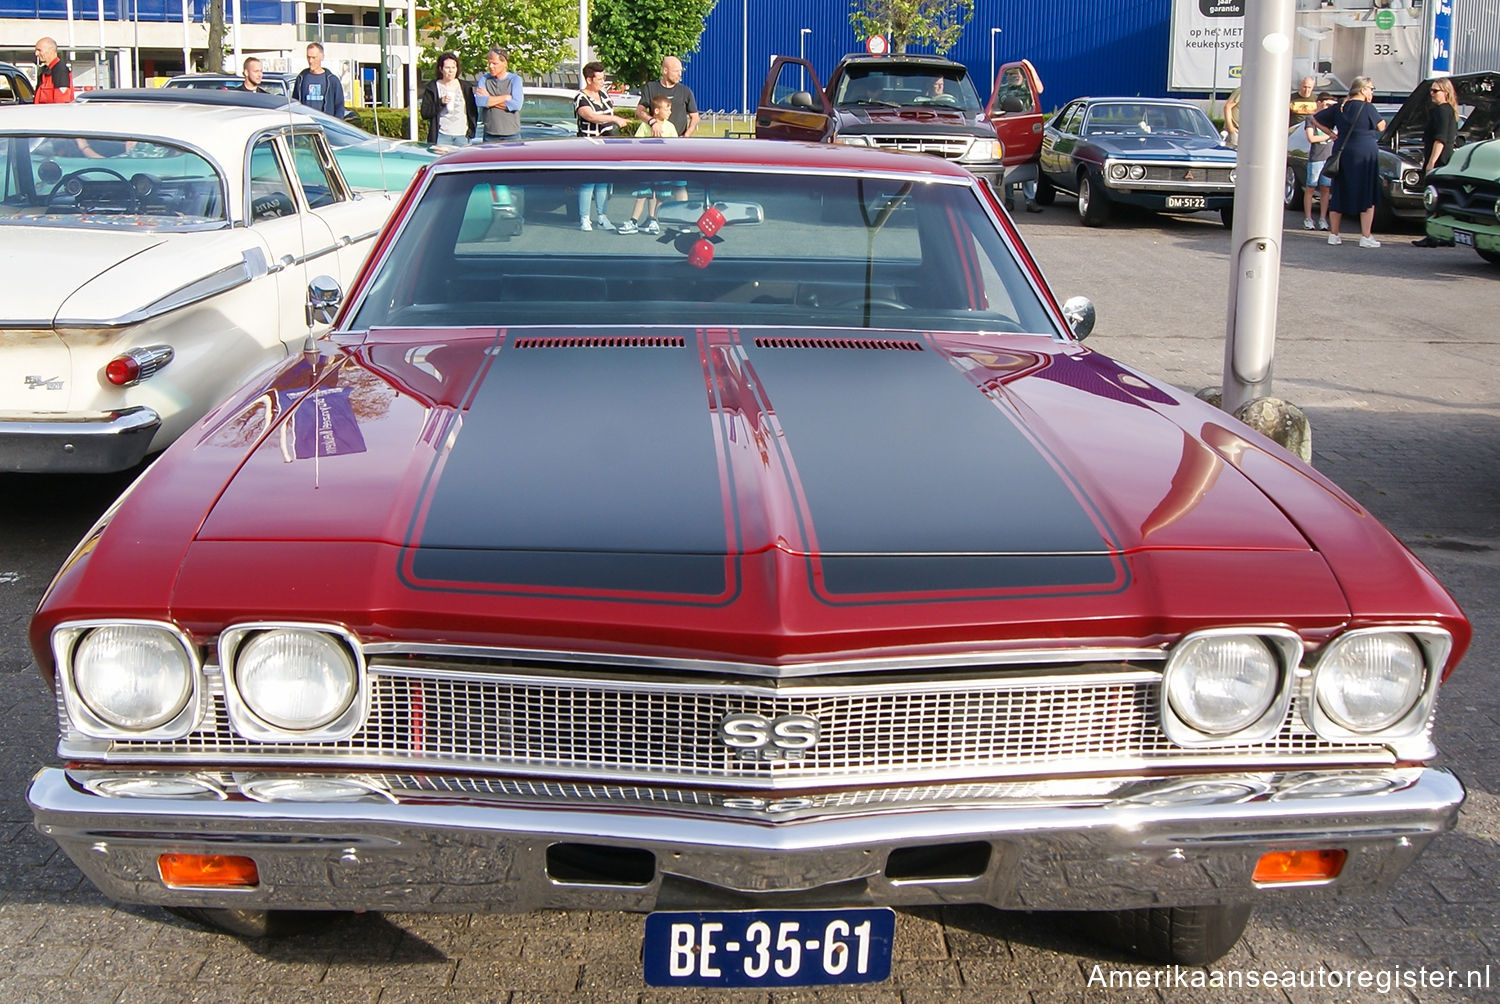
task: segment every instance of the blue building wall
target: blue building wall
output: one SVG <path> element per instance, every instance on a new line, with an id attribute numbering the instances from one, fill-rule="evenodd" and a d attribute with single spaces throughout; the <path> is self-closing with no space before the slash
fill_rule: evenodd
<path id="1" fill-rule="evenodd" d="M 1106 5 L 1094 0 L 1035 0 L 1029 4 L 1006 0 L 976 0 L 974 15 L 956 46 L 947 55 L 969 66 L 982 96 L 988 97 L 992 30 L 996 65 L 1026 57 L 1038 68 L 1045 86 L 1044 103 L 1049 110 L 1084 94 L 1165 95 L 1171 0 L 1116 0 Z M 686 59 L 685 78 L 703 109 L 740 110 L 745 91 L 753 108 L 773 55 L 798 55 L 802 28 L 812 29 L 805 37 L 806 55 L 823 78 L 846 52 L 863 51 L 863 40 L 855 37 L 848 18 L 850 7 L 846 0 L 719 0 L 707 23 L 698 51 Z M 912 45 L 909 51 L 932 51 Z"/>
<path id="2" fill-rule="evenodd" d="M 103 0 L 104 20 L 109 21 L 180 22 L 182 18 L 182 0 Z M 0 17 L 65 20 L 67 16 L 67 0 L 0 0 Z M 295 7 L 282 0 L 241 0 L 241 23 L 270 24 L 290 23 L 294 19 Z M 98 0 L 72 0 L 74 21 L 98 21 Z M 188 0 L 192 20 L 203 21 L 208 0 Z M 232 18 L 232 0 L 226 0 L 226 18 Z"/>

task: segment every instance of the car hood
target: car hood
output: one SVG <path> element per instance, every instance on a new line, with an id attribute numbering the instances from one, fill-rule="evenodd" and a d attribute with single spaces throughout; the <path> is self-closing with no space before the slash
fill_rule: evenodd
<path id="1" fill-rule="evenodd" d="M 245 238 L 228 229 L 175 234 L 71 230 L 60 240 L 60 232 L 6 228 L 0 247 L 10 246 L 15 252 L 3 255 L 8 259 L 4 323 L 9 326 L 48 326 L 85 327 L 96 324 L 118 324 L 135 313 L 168 304 L 195 283 L 224 270 L 243 269 Z"/>
<path id="2" fill-rule="evenodd" d="M 1457 148 L 1448 164 L 1435 169 L 1428 177 L 1469 177 L 1485 183 L 1500 183 L 1500 139 L 1468 144 Z"/>
<path id="3" fill-rule="evenodd" d="M 1489 131 L 1495 130 L 1497 116 L 1500 112 L 1500 72 L 1486 71 L 1447 76 L 1454 86 L 1460 108 L 1471 107 L 1468 119 L 1486 123 Z M 1379 142 L 1386 147 L 1406 146 L 1413 142 L 1420 148 L 1420 137 L 1431 104 L 1429 90 L 1433 77 L 1419 83 L 1389 120 Z"/>
<path id="4" fill-rule="evenodd" d="M 935 127 L 945 131 L 993 138 L 993 127 L 987 123 L 980 112 L 968 115 L 958 110 L 930 106 L 897 108 L 878 106 L 840 106 L 835 110 L 841 121 L 838 132 L 842 135 L 857 135 L 865 133 L 899 134 L 906 133 L 916 134 L 931 133 Z"/>
<path id="5" fill-rule="evenodd" d="M 1346 618 L 1347 604 L 1324 559 L 1226 454 L 1248 450 L 1240 427 L 1206 405 L 1173 394 L 1097 354 L 1039 336 L 929 338 L 870 332 L 772 332 L 742 339 L 727 331 L 636 329 L 614 332 L 382 333 L 315 377 L 302 365 L 209 419 L 192 451 L 222 449 L 235 474 L 202 521 L 174 583 L 184 620 L 205 622 L 269 602 L 283 615 L 349 617 L 349 610 L 437 612 L 491 632 L 502 611 L 525 618 L 524 632 L 578 617 L 571 605 L 603 603 L 622 631 L 701 618 L 775 648 L 816 623 L 844 639 L 818 648 L 865 645 L 879 625 L 947 631 L 948 641 L 1014 619 L 1050 637 L 1067 637 L 1064 619 L 1109 636 L 1111 619 L 1210 610 L 1214 616 Z M 1206 607 L 1203 586 L 1220 582 Z M 267 593 L 267 576 L 288 586 Z M 210 613 L 205 596 L 227 605 Z"/>
<path id="6" fill-rule="evenodd" d="M 1116 136 L 1086 136 L 1086 142 L 1100 149 L 1110 156 L 1126 157 L 1131 159 L 1212 161 L 1232 164 L 1236 162 L 1236 152 L 1205 137 L 1195 137 L 1144 134 Z"/>

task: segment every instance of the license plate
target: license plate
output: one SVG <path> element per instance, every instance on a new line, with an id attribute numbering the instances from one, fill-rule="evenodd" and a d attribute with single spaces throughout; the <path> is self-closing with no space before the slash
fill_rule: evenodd
<path id="1" fill-rule="evenodd" d="M 1453 241 L 1455 245 L 1474 247 L 1474 236 L 1471 232 L 1455 229 L 1453 232 Z"/>
<path id="2" fill-rule="evenodd" d="M 878 982 L 889 978 L 895 925 L 894 912 L 886 908 L 851 908 L 836 910 L 785 910 L 651 913 L 647 918 L 643 951 L 645 982 L 652 986 L 808 986 Z"/>
<path id="3" fill-rule="evenodd" d="M 1206 199 L 1202 196 L 1167 196 L 1166 201 L 1166 209 L 1203 209 L 1206 205 Z"/>

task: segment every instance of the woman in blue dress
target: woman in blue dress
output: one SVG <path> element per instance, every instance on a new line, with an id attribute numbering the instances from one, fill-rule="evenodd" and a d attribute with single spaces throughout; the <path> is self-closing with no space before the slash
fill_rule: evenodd
<path id="1" fill-rule="evenodd" d="M 1341 167 L 1332 184 L 1329 245 L 1341 245 L 1340 225 L 1343 215 L 1358 215 L 1361 229 L 1360 246 L 1372 248 L 1381 246 L 1372 234 L 1375 204 L 1378 196 L 1378 137 L 1387 125 L 1371 103 L 1374 89 L 1371 77 L 1359 76 L 1352 82 L 1347 99 L 1340 105 L 1327 108 L 1314 115 L 1315 120 L 1324 127 L 1336 130 Z"/>

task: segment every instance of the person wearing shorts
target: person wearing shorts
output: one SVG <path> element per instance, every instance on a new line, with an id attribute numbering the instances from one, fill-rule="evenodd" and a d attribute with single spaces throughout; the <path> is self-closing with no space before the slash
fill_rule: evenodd
<path id="1" fill-rule="evenodd" d="M 1332 152 L 1335 135 L 1323 129 L 1310 114 L 1305 120 L 1304 129 L 1310 144 L 1306 169 L 1306 176 L 1303 194 L 1304 208 L 1303 228 L 1307 230 L 1329 230 L 1330 181 L 1322 177 L 1323 170 Z M 1325 91 L 1318 94 L 1316 112 L 1338 103 L 1331 93 Z M 1320 215 L 1315 223 L 1313 215 L 1313 205 L 1315 189 L 1318 197 Z"/>

